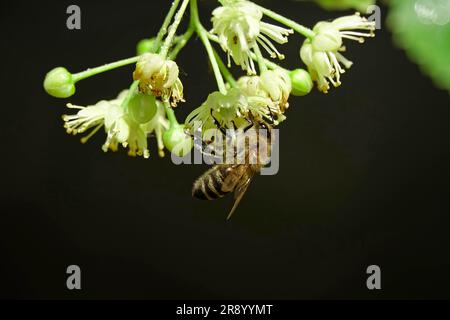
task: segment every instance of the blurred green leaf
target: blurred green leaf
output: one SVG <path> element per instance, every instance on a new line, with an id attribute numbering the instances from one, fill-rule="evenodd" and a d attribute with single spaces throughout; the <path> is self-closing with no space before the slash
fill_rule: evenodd
<path id="1" fill-rule="evenodd" d="M 396 43 L 403 48 L 411 59 L 417 63 L 426 74 L 430 75 L 439 87 L 444 88 L 450 91 L 450 0 L 391 0 L 391 6 L 388 21 L 389 25 L 393 32 Z"/>
<path id="2" fill-rule="evenodd" d="M 316 0 L 320 5 L 326 9 L 331 10 L 340 10 L 355 9 L 361 12 L 366 12 L 368 7 L 375 4 L 375 0 Z"/>

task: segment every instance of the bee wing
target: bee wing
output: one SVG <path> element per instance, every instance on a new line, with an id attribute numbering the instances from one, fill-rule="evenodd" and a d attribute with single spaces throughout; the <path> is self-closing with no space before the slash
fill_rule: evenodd
<path id="1" fill-rule="evenodd" d="M 247 190 L 252 180 L 253 176 L 253 174 L 249 174 L 245 181 L 246 182 L 239 184 L 235 190 L 235 201 L 233 207 L 230 212 L 226 220 L 230 220 L 241 201 Z"/>
<path id="2" fill-rule="evenodd" d="M 235 166 L 231 166 L 226 170 L 228 171 L 223 183 L 222 187 L 222 191 L 227 192 L 233 192 L 242 181 L 242 179 L 245 174 L 247 170 L 247 166 L 245 165 L 233 165 Z"/>

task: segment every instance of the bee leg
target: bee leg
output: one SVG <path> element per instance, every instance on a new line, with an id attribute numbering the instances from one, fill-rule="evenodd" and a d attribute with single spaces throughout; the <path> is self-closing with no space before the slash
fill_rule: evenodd
<path id="1" fill-rule="evenodd" d="M 186 134 L 191 137 L 194 141 L 194 149 L 201 153 L 202 155 L 207 157 L 211 159 L 217 163 L 221 163 L 220 162 L 222 158 L 222 155 L 214 149 L 210 152 L 206 151 L 210 145 L 214 143 L 215 139 L 214 135 L 209 141 L 205 141 L 202 137 L 202 131 L 200 127 L 199 129 L 200 135 L 198 136 L 194 134 L 189 131 L 185 131 Z M 199 137 L 200 137 L 201 143 L 197 143 Z"/>
<path id="2" fill-rule="evenodd" d="M 196 145 L 194 145 L 194 148 L 198 151 L 204 156 L 208 158 L 215 160 L 213 161 L 221 161 L 222 158 L 221 157 L 219 153 L 218 155 L 215 151 L 209 152 L 205 151 L 209 144 L 204 142 L 202 146 Z M 216 162 L 218 163 L 220 162 Z"/>
<path id="3" fill-rule="evenodd" d="M 203 141 L 202 139 L 202 146 L 195 144 L 195 148 L 203 154 L 204 156 L 212 158 L 216 158 L 218 157 L 215 151 L 213 149 L 212 152 L 208 152 L 206 151 L 209 147 L 210 145 L 214 143 L 214 140 L 208 141 Z"/>
<path id="4" fill-rule="evenodd" d="M 238 128 L 234 120 L 232 120 L 233 127 L 235 131 L 238 131 Z"/>
<path id="5" fill-rule="evenodd" d="M 268 109 L 271 117 L 272 124 L 275 124 L 274 114 L 273 113 L 271 109 L 270 110 L 270 106 Z"/>
<path id="6" fill-rule="evenodd" d="M 254 123 L 253 120 L 249 119 L 245 119 L 248 121 L 249 125 L 243 129 L 244 133 L 245 133 L 253 127 L 254 127 Z"/>
<path id="7" fill-rule="evenodd" d="M 194 148 L 201 153 L 206 155 L 207 156 L 213 157 L 215 156 L 210 153 L 208 153 L 204 151 L 210 144 L 214 142 L 215 141 L 203 141 L 205 140 L 201 139 L 201 145 L 198 143 L 196 143 L 198 136 L 197 136 L 189 131 L 185 131 L 186 134 L 191 137 L 194 141 Z M 201 136 L 201 129 L 199 129 L 200 133 L 200 138 Z"/>
<path id="8" fill-rule="evenodd" d="M 211 116 L 213 120 L 216 127 L 221 131 L 224 136 L 227 136 L 226 130 L 223 127 L 215 117 L 213 114 L 213 110 L 211 108 Z"/>

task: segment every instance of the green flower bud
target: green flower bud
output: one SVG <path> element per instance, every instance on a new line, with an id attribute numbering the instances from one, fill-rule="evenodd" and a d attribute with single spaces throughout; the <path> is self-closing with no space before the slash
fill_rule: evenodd
<path id="1" fill-rule="evenodd" d="M 163 141 L 166 148 L 171 152 L 177 156 L 182 157 L 186 156 L 192 150 L 193 146 L 193 141 L 191 137 L 186 134 L 184 126 L 177 124 L 172 126 L 164 133 L 163 137 Z"/>
<path id="2" fill-rule="evenodd" d="M 52 96 L 58 98 L 66 98 L 70 97 L 74 94 L 76 90 L 75 85 L 72 74 L 66 69 L 62 67 L 58 67 L 50 71 L 46 76 L 44 82 L 44 88 L 47 93 Z"/>
<path id="3" fill-rule="evenodd" d="M 142 39 L 137 45 L 137 49 L 136 47 L 137 53 L 137 55 L 141 55 L 146 53 L 153 52 L 155 42 L 156 38 L 153 38 L 149 39 Z"/>
<path id="4" fill-rule="evenodd" d="M 140 124 L 144 124 L 150 122 L 156 114 L 157 110 L 156 100 L 155 96 L 139 93 L 134 95 L 132 99 L 129 102 L 128 107 L 128 111 L 133 120 Z"/>
<path id="5" fill-rule="evenodd" d="M 291 93 L 296 96 L 302 96 L 306 95 L 310 93 L 313 87 L 313 82 L 310 75 L 306 70 L 302 69 L 295 69 L 289 73 L 291 79 L 292 87 L 292 91 Z"/>

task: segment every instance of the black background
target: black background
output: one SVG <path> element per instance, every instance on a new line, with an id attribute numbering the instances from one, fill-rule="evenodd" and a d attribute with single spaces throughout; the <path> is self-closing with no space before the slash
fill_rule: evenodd
<path id="1" fill-rule="evenodd" d="M 229 223 L 225 221 L 232 199 L 209 203 L 193 201 L 190 196 L 191 183 L 207 168 L 203 166 L 174 166 L 169 158 L 158 159 L 154 141 L 150 160 L 128 158 L 125 152 L 104 155 L 100 148 L 105 136 L 99 133 L 87 146 L 65 133 L 60 117 L 67 102 L 83 105 L 114 97 L 131 83 L 131 66 L 81 82 L 77 87 L 77 94 L 68 101 L 54 99 L 43 93 L 42 82 L 46 72 L 60 64 L 74 72 L 134 55 L 135 42 L 156 33 L 168 9 L 169 1 L 1 2 L 2 102 L 2 178 L 0 226 L 0 298 L 60 298 L 217 299 L 418 298 L 450 298 L 449 172 L 450 114 L 448 93 L 436 89 L 392 42 L 391 36 L 384 23 L 376 38 L 361 46 L 350 44 L 347 56 L 356 64 L 344 77 L 344 85 L 327 95 L 316 92 L 306 97 L 292 99 L 287 121 L 281 126 L 281 170 L 277 176 L 257 177 L 235 216 Z M 215 87 L 202 46 L 195 38 L 179 57 L 187 101 L 177 111 L 181 120 L 193 108 L 199 105 Z M 283 1 L 263 1 L 265 5 L 311 27 L 319 19 L 335 18 L 343 13 L 325 12 L 312 4 Z M 82 267 L 82 291 L 71 292 L 66 289 L 66 267 L 73 263 Z M 374 292 L 366 289 L 366 267 L 374 263 L 382 268 L 382 290 Z M 66 27 L 66 7 L 76 3 L 82 8 L 82 31 L 69 31 Z M 302 39 L 295 35 L 283 50 L 289 56 L 284 66 L 301 67 L 298 52 Z M 216 2 L 200 1 L 204 22 Z"/>

